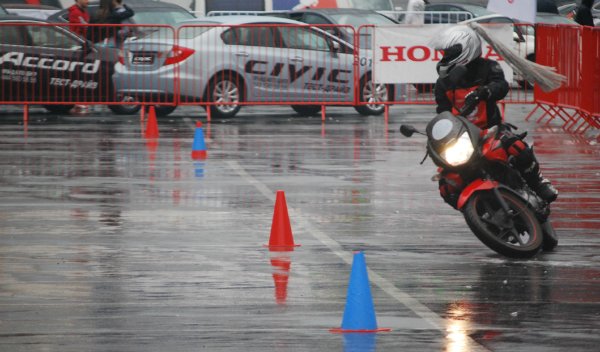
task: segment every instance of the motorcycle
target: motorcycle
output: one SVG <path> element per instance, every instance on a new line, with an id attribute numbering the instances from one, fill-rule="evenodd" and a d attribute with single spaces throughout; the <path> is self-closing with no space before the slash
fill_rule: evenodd
<path id="1" fill-rule="evenodd" d="M 463 107 L 456 116 L 448 111 L 439 114 L 429 122 L 424 133 L 409 125 L 401 125 L 400 132 L 408 138 L 415 133 L 427 136 L 427 152 L 421 164 L 429 157 L 440 168 L 458 173 L 465 182 L 466 186 L 461 192 L 457 204 L 471 230 L 487 247 L 504 256 L 514 258 L 530 258 L 537 254 L 542 248 L 547 251 L 553 250 L 558 244 L 558 237 L 549 220 L 550 206 L 535 193 L 511 164 L 513 158 L 507 158 L 500 141 L 501 128 L 497 126 L 488 129 L 485 134 L 465 117 L 466 113 L 480 102 L 475 101 L 469 106 Z M 507 123 L 508 128 L 517 128 Z"/>

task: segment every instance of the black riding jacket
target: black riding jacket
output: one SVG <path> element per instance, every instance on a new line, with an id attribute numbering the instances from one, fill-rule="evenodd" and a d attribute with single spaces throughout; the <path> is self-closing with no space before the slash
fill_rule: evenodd
<path id="1" fill-rule="evenodd" d="M 438 78 L 435 87 L 435 97 L 437 105 L 437 113 L 448 111 L 455 113 L 464 105 L 464 100 L 460 100 L 469 92 L 474 90 L 479 87 L 486 86 L 489 90 L 491 95 L 487 100 L 480 103 L 480 113 L 472 118 L 473 122 L 481 128 L 488 128 L 502 123 L 502 116 L 496 103 L 507 95 L 509 87 L 501 67 L 496 61 L 479 57 L 466 65 L 467 73 L 455 87 L 447 78 Z"/>

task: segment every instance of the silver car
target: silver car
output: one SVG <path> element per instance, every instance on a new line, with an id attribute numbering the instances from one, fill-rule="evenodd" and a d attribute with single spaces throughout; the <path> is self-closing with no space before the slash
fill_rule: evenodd
<path id="1" fill-rule="evenodd" d="M 160 28 L 149 36 L 125 43 L 120 62 L 116 64 L 113 78 L 118 94 L 134 97 L 141 102 L 150 102 L 158 105 L 157 113 L 165 115 L 173 111 L 176 103 L 209 105 L 213 116 L 220 118 L 232 117 L 239 111 L 242 104 L 262 103 L 283 105 L 290 104 L 295 111 L 302 115 L 311 115 L 319 112 L 323 103 L 338 105 L 353 105 L 355 93 L 354 82 L 360 82 L 358 93 L 363 103 L 354 107 L 359 113 L 367 115 L 379 115 L 385 110 L 381 103 L 393 99 L 393 88 L 385 85 L 374 85 L 371 79 L 371 53 L 365 49 L 355 65 L 352 45 L 324 31 L 293 20 L 263 16 L 221 16 L 187 21 L 179 23 L 174 32 L 168 28 Z"/>

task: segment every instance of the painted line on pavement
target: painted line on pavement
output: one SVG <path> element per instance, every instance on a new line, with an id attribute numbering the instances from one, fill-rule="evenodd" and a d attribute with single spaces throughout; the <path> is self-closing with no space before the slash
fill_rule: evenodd
<path id="1" fill-rule="evenodd" d="M 428 323 L 445 334 L 447 322 L 416 299 L 405 292 L 399 289 L 389 281 L 369 268 L 367 268 L 370 281 L 389 295 L 419 316 Z M 353 257 L 352 253 L 344 250 L 340 244 L 329 236 L 312 225 L 303 215 L 301 211 L 288 205 L 288 213 L 293 214 L 293 222 L 298 224 L 314 237 L 326 246 L 336 255 L 348 264 L 352 266 Z M 226 163 L 241 177 L 247 182 L 252 185 L 269 200 L 274 202 L 276 197 L 275 192 L 270 189 L 251 175 L 235 161 L 227 161 Z M 468 336 L 469 341 L 470 351 L 490 351 Z"/>

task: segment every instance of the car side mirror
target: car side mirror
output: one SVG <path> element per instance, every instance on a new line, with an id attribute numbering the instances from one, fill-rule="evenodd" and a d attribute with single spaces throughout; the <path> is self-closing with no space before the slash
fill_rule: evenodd
<path id="1" fill-rule="evenodd" d="M 407 137 L 411 137 L 414 133 L 419 132 L 411 125 L 401 125 L 400 127 L 400 131 L 403 136 Z"/>
<path id="2" fill-rule="evenodd" d="M 340 43 L 334 40 L 329 40 L 329 45 L 330 49 L 333 53 L 337 53 L 339 52 L 341 47 L 340 48 Z"/>
<path id="3" fill-rule="evenodd" d="M 525 38 L 519 33 L 515 32 L 513 32 L 513 40 L 518 43 L 522 43 L 525 42 Z"/>

